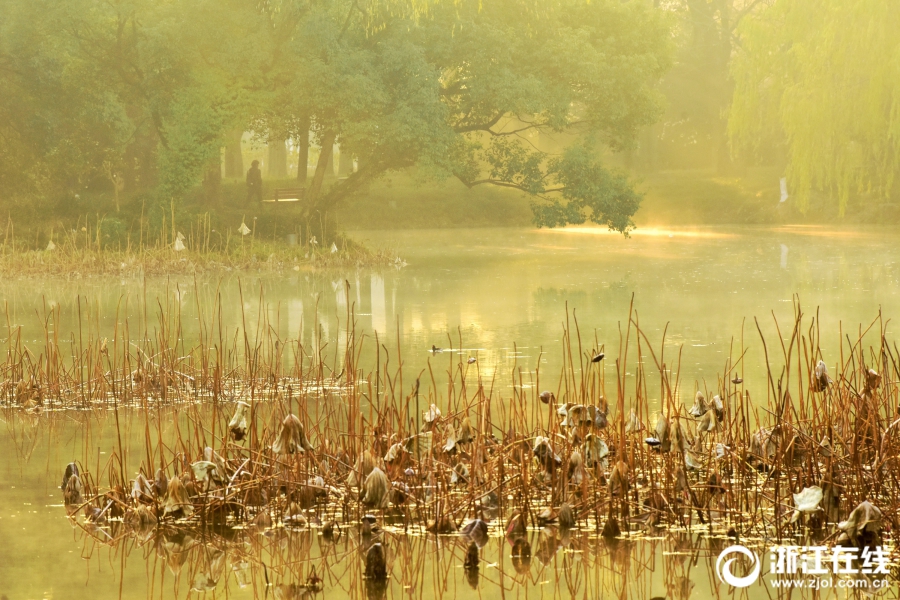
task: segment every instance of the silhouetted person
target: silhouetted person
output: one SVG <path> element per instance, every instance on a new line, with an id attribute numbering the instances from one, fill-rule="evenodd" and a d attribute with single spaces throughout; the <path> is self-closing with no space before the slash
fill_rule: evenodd
<path id="1" fill-rule="evenodd" d="M 247 194 L 247 198 L 248 202 L 253 201 L 262 202 L 262 178 L 258 160 L 253 160 L 251 164 L 251 168 L 248 170 L 246 178 Z"/>

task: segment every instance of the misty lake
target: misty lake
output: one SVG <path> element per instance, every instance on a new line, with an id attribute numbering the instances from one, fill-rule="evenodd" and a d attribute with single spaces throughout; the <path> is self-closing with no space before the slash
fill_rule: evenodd
<path id="1" fill-rule="evenodd" d="M 338 349 L 345 342 L 348 312 L 356 319 L 356 330 L 379 339 L 413 375 L 431 370 L 439 389 L 457 353 L 477 358 L 478 374 L 495 387 L 555 388 L 563 363 L 561 344 L 564 323 L 577 323 L 584 350 L 617 348 L 632 307 L 651 344 L 665 348 L 679 359 L 680 399 L 689 406 L 697 389 L 715 389 L 727 361 L 742 345 L 748 349 L 741 368 L 747 386 L 765 395 L 765 361 L 757 325 L 771 343 L 779 339 L 776 324 L 790 324 L 797 301 L 805 315 L 818 313 L 824 352 L 840 353 L 843 333 L 854 337 L 883 311 L 885 321 L 896 316 L 900 291 L 900 236 L 891 230 L 791 226 L 636 230 L 628 240 L 600 229 L 529 230 L 480 229 L 355 232 L 351 236 L 371 246 L 394 248 L 404 262 L 390 269 L 223 274 L 143 280 L 72 276 L 69 280 L 0 281 L 7 321 L 2 338 L 20 326 L 25 345 L 42 343 L 44 309 L 59 307 L 59 337 L 75 340 L 79 325 L 109 336 L 117 319 L 152 320 L 159 306 L 175 306 L 180 313 L 184 337 L 192 336 L 197 312 L 221 295 L 222 321 L 233 334 L 256 334 L 253 324 L 262 310 L 281 336 L 310 341 L 317 335 Z M 91 537 L 67 520 L 59 487 L 64 466 L 90 449 L 95 463 L 101 464 L 114 446 L 110 419 L 62 412 L 25 416 L 19 408 L 4 407 L 0 449 L 0 598 L 11 600 L 50 598 L 224 598 L 363 598 L 375 595 L 364 583 L 353 531 L 327 544 L 316 527 L 259 538 L 240 530 L 219 531 L 208 538 L 172 528 L 143 543 L 133 539 L 107 544 L 117 533 L 107 527 Z M 511 547 L 496 528 L 484 550 L 480 579 L 471 582 L 462 567 L 466 546 L 456 536 L 408 535 L 386 523 L 391 568 L 387 598 L 556 598 L 560 597 L 703 598 L 716 594 L 715 559 L 727 539 L 702 536 L 702 531 L 664 530 L 657 536 L 608 544 L 593 531 L 531 530 L 529 563 L 510 558 Z M 312 568 L 325 583 L 318 595 L 298 587 Z M 134 430 L 124 444 L 141 449 L 141 432 Z M 766 586 L 750 587 L 750 598 L 769 598 Z M 164 411 L 154 418 L 177 420 L 180 416 Z M 375 360 L 369 350 L 361 362 Z"/>

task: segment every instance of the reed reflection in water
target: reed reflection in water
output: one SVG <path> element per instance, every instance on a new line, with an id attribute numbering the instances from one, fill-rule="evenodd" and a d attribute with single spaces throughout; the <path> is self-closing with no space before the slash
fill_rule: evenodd
<path id="1" fill-rule="evenodd" d="M 548 526 L 514 542 L 494 533 L 481 547 L 464 535 L 408 534 L 390 525 L 375 533 L 361 533 L 357 525 L 328 536 L 319 527 L 300 530 L 276 529 L 263 534 L 244 529 L 181 530 L 171 527 L 149 530 L 144 534 L 126 533 L 121 523 L 107 528 L 85 528 L 76 535 L 90 563 L 112 564 L 111 578 L 121 579 L 120 569 L 146 570 L 146 583 L 125 592 L 125 598 L 145 593 L 150 597 L 185 598 L 193 592 L 217 592 L 216 596 L 289 599 L 342 597 L 371 600 L 386 598 L 597 598 L 642 599 L 661 597 L 683 600 L 693 597 L 708 597 L 717 584 L 714 573 L 716 556 L 730 541 L 686 532 L 660 533 L 658 538 L 605 540 L 596 532 L 564 531 Z M 367 549 L 379 543 L 386 549 L 388 576 L 384 581 L 365 579 Z M 479 556 L 477 566 L 467 565 L 467 555 L 474 544 Z"/>

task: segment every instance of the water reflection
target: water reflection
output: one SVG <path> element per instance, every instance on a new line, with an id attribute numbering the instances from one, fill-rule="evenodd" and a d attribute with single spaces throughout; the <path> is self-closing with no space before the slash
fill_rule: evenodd
<path id="1" fill-rule="evenodd" d="M 278 529 L 262 533 L 247 529 L 224 528 L 190 531 L 171 526 L 144 531 L 130 529 L 117 522 L 104 527 L 78 525 L 76 536 L 91 569 L 110 564 L 112 571 L 106 576 L 122 582 L 126 571 L 143 573 L 144 584 L 124 590 L 125 598 L 150 589 L 163 598 L 190 598 L 194 592 L 213 592 L 224 597 L 294 599 L 344 597 L 359 600 L 453 598 L 598 598 L 683 600 L 735 595 L 749 599 L 779 597 L 804 598 L 843 597 L 839 590 L 779 590 L 762 580 L 743 591 L 721 586 L 715 573 L 716 558 L 733 540 L 680 530 L 642 539 L 604 540 L 594 532 L 561 531 L 549 526 L 511 541 L 494 532 L 481 548 L 464 535 L 437 536 L 405 533 L 388 525 L 371 534 L 356 527 L 333 534 L 324 534 L 322 528 Z M 377 565 L 384 569 L 384 576 L 379 575 Z"/>
<path id="2" fill-rule="evenodd" d="M 636 513 L 623 525 L 624 539 L 606 541 L 589 518 L 585 527 L 575 531 L 549 526 L 539 530 L 505 527 L 487 510 L 481 514 L 491 524 L 463 529 L 464 535 L 434 536 L 408 524 L 408 507 L 398 507 L 360 519 L 355 500 L 340 504 L 310 503 L 301 517 L 273 527 L 271 519 L 242 527 L 217 525 L 213 516 L 195 517 L 194 523 L 134 519 L 113 510 L 72 511 L 67 521 L 60 499 L 58 468 L 60 455 L 97 456 L 97 468 L 113 459 L 100 449 L 116 447 L 112 413 L 56 412 L 18 417 L 14 408 L 2 411 L 10 435 L 0 441 L 0 452 L 10 457 L 17 452 L 22 459 L 5 463 L 0 480 L 17 482 L 3 495 L 7 512 L 0 517 L 0 531 L 7 542 L 0 568 L 0 593 L 13 592 L 8 598 L 50 596 L 62 590 L 63 597 L 79 597 L 69 592 L 74 582 L 86 581 L 84 598 L 137 597 L 184 598 L 201 591 L 246 598 L 313 598 L 321 594 L 355 598 L 530 597 L 707 598 L 718 589 L 714 566 L 718 556 L 737 536 L 713 535 L 701 517 L 692 530 L 689 519 L 675 518 L 665 530 Z M 122 410 L 120 417 L 126 442 L 124 455 L 141 455 L 143 416 L 137 411 Z M 769 597 L 770 590 L 762 582 L 747 590 L 747 598 Z M 80 560 L 65 551 L 74 545 L 86 563 L 88 576 L 79 572 Z M 165 424 L 179 419 L 179 408 L 157 414 Z M 795 540 L 807 546 L 823 543 L 821 534 Z M 724 516 L 719 504 L 711 504 L 711 519 L 721 522 Z M 768 540 L 752 538 L 747 543 L 758 550 Z M 810 590 L 789 594 L 793 597 L 820 597 Z M 42 473 L 43 464 L 53 465 L 53 474 Z M 144 500 L 152 507 L 151 493 Z M 15 566 L 25 556 L 27 564 Z M 334 515 L 341 525 L 329 522 Z"/>
<path id="3" fill-rule="evenodd" d="M 685 345 L 682 378 L 700 383 L 721 369 L 733 339 L 746 334 L 746 385 L 763 390 L 762 350 L 754 330 L 742 330 L 742 319 L 759 316 L 764 332 L 774 335 L 768 311 L 790 316 L 792 294 L 798 292 L 808 310 L 821 305 L 822 346 L 837 351 L 839 324 L 869 323 L 881 305 L 897 303 L 900 249 L 895 235 L 876 231 L 855 233 L 793 228 L 771 231 L 746 228 L 719 232 L 639 232 L 630 240 L 587 232 L 477 231 L 405 232 L 399 245 L 394 234 L 359 234 L 377 244 L 399 246 L 409 266 L 383 272 L 313 273 L 124 281 L 88 280 L 0 283 L 9 311 L 7 338 L 20 332 L 27 344 L 42 341 L 44 309 L 60 309 L 51 330 L 67 340 L 79 323 L 101 333 L 128 316 L 135 332 L 157 312 L 157 302 L 180 308 L 183 337 L 192 339 L 198 312 L 207 315 L 220 297 L 222 320 L 233 334 L 252 333 L 261 311 L 282 339 L 299 338 L 309 348 L 346 343 L 346 311 L 352 308 L 359 328 L 400 342 L 401 359 L 413 373 L 432 364 L 439 386 L 443 367 L 457 362 L 459 349 L 479 358 L 475 366 L 484 378 L 508 386 L 517 367 L 523 367 L 526 384 L 538 368 L 553 380 L 560 371 L 561 356 L 543 350 L 558 348 L 567 305 L 586 338 L 615 345 L 633 293 L 643 329 L 661 333 L 668 323 L 668 346 Z M 126 597 L 183 598 L 202 588 L 227 597 L 531 598 L 535 597 L 700 598 L 733 593 L 720 587 L 713 569 L 716 555 L 730 540 L 675 531 L 609 545 L 595 532 L 532 531 L 515 545 L 493 530 L 474 567 L 470 541 L 458 536 L 408 535 L 386 523 L 381 534 L 389 576 L 384 587 L 365 579 L 365 544 L 355 527 L 326 540 L 320 523 L 301 530 L 278 529 L 266 536 L 243 529 L 136 531 L 115 520 L 104 525 L 70 524 L 60 507 L 59 466 L 85 454 L 85 430 L 19 412 L 14 419 L 6 414 L 0 468 L 0 595 L 13 600 L 44 597 L 101 599 Z M 109 426 L 86 416 L 83 424 L 95 429 L 92 450 L 98 467 L 109 459 Z M 749 598 L 771 597 L 774 590 L 757 585 L 748 591 Z M 142 430 L 125 430 L 138 449 L 142 443 Z M 433 344 L 454 349 L 440 355 L 427 352 Z M 63 420 L 83 420 L 68 413 Z"/>
<path id="4" fill-rule="evenodd" d="M 362 533 L 357 526 L 328 536 L 319 527 L 294 530 L 281 528 L 261 533 L 248 529 L 225 528 L 190 531 L 171 526 L 143 531 L 115 522 L 103 527 L 76 525 L 77 538 L 90 565 L 112 564 L 111 578 L 122 580 L 124 571 L 146 572 L 146 589 L 160 590 L 166 598 L 184 598 L 197 591 L 214 592 L 227 596 L 286 599 L 340 597 L 366 599 L 397 598 L 588 597 L 645 598 L 660 597 L 683 599 L 708 595 L 715 589 L 714 560 L 725 541 L 679 531 L 650 539 L 605 541 L 594 533 L 543 528 L 511 541 L 494 532 L 481 548 L 464 535 L 409 534 L 388 525 L 372 533 Z M 372 567 L 372 556 L 382 554 L 387 577 L 378 577 Z M 761 585 L 750 597 L 766 594 Z"/>
<path id="5" fill-rule="evenodd" d="M 500 385 L 508 385 L 518 368 L 557 374 L 563 361 L 559 353 L 546 353 L 538 364 L 540 347 L 553 348 L 559 340 L 567 306 L 576 316 L 584 336 L 615 344 L 632 298 L 646 332 L 669 330 L 669 346 L 689 345 L 681 373 L 687 380 L 700 382 L 720 370 L 732 339 L 744 333 L 750 348 L 746 358 L 749 373 L 762 365 L 764 355 L 753 331 L 742 331 L 743 321 L 757 316 L 767 334 L 774 333 L 770 310 L 781 320 L 790 319 L 790 298 L 798 293 L 806 310 L 820 307 L 824 349 L 839 348 L 838 324 L 868 322 L 900 294 L 900 246 L 892 233 L 875 230 L 843 231 L 841 237 L 816 227 L 771 230 L 748 228 L 693 230 L 640 230 L 629 240 L 588 230 L 468 230 L 354 234 L 374 245 L 399 247 L 409 266 L 374 273 L 352 269 L 342 273 L 233 274 L 225 276 L 125 281 L 112 286 L 108 280 L 0 282 L 12 328 L 21 325 L 26 343 L 42 339 L 44 307 L 60 307 L 55 330 L 66 336 L 81 324 L 111 337 L 116 322 L 129 318 L 133 332 L 160 310 L 157 301 L 179 308 L 184 337 L 194 338 L 198 312 L 207 316 L 220 299 L 222 321 L 237 335 L 255 335 L 260 314 L 268 315 L 267 325 L 283 339 L 298 338 L 309 348 L 317 336 L 332 346 L 345 340 L 348 309 L 352 311 L 358 330 L 399 343 L 403 362 L 414 372 L 428 367 L 429 359 L 439 380 L 444 364 L 426 352 L 433 345 L 479 351 L 479 366 Z M 747 385 L 765 386 L 751 375 Z M 522 354 L 508 352 L 515 342 Z"/>

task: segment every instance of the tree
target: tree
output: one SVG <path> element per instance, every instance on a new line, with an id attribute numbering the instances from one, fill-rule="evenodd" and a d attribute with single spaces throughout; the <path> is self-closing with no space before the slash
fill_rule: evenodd
<path id="1" fill-rule="evenodd" d="M 283 179 L 287 177 L 287 156 L 286 143 L 284 139 L 270 139 L 268 142 L 268 177 L 275 179 Z"/>
<path id="2" fill-rule="evenodd" d="M 97 3 L 89 0 L 37 1 L 3 0 L 5 48 L 2 52 L 19 89 L 13 99 L 29 99 L 21 122 L 31 124 L 30 131 L 20 133 L 15 153 L 31 151 L 58 192 L 77 190 L 96 175 L 106 179 L 104 164 L 123 173 L 125 189 L 153 189 L 164 202 L 178 198 L 203 178 L 215 188 L 211 165 L 218 165 L 221 147 L 237 122 L 248 120 L 249 107 L 256 103 L 248 81 L 258 58 L 254 30 L 259 24 L 245 19 L 245 2 L 218 3 L 207 0 L 184 0 L 168 3 L 140 0 Z"/>
<path id="3" fill-rule="evenodd" d="M 741 165 L 734 162 L 727 133 L 727 118 L 734 90 L 730 70 L 732 58 L 741 51 L 736 32 L 742 20 L 762 5 L 762 0 L 658 0 L 656 4 L 670 16 L 676 48 L 673 65 L 661 82 L 661 90 L 665 97 L 666 111 L 660 122 L 642 135 L 640 151 L 636 157 L 642 166 L 651 170 L 662 163 L 667 168 L 713 168 L 718 175 L 731 175 L 740 171 Z"/>
<path id="4" fill-rule="evenodd" d="M 22 164 L 11 169 L 18 173 L 33 161 L 31 193 L 39 193 L 38 180 L 71 191 L 92 177 L 109 182 L 109 172 L 122 172 L 126 190 L 146 189 L 167 206 L 202 181 L 211 200 L 217 195 L 222 147 L 226 147 L 228 174 L 238 171 L 237 131 L 252 130 L 260 139 L 312 141 L 323 148 L 308 187 L 308 217 L 321 216 L 391 170 L 414 168 L 422 175 L 437 178 L 456 177 L 469 186 L 492 185 L 518 189 L 534 197 L 536 224 L 552 226 L 591 220 L 627 233 L 640 199 L 627 178 L 604 167 L 602 155 L 632 147 L 637 131 L 660 113 L 656 83 L 668 65 L 669 35 L 662 14 L 639 2 L 568 0 L 334 0 L 327 2 L 308 0 L 114 0 L 98 4 L 92 0 L 0 0 L 6 17 L 0 24 L 0 76 L 15 91 L 12 98 L 0 97 L 0 110 L 16 124 L 0 123 L 0 134 L 9 139 Z M 551 133 L 565 140 L 566 150 L 556 156 L 529 146 L 528 133 Z M 340 145 L 346 178 L 326 182 L 335 143 Z M 350 174 L 348 158 L 358 159 L 358 169 Z"/>
<path id="5" fill-rule="evenodd" d="M 244 178 L 244 171 L 242 151 L 242 137 L 243 133 L 240 129 L 236 129 L 227 134 L 225 148 L 225 177 L 236 179 Z"/>
<path id="6" fill-rule="evenodd" d="M 591 220 L 627 233 L 640 200 L 625 176 L 607 170 L 599 159 L 604 149 L 620 150 L 632 146 L 638 129 L 656 119 L 660 109 L 654 85 L 668 64 L 668 34 L 659 13 L 638 3 L 570 0 L 525 4 L 511 0 L 434 3 L 425 14 L 386 13 L 382 21 L 355 2 L 337 2 L 308 14 L 299 25 L 292 50 L 305 61 L 296 67 L 291 96 L 300 99 L 301 107 L 285 103 L 272 110 L 273 120 L 288 122 L 298 114 L 312 114 L 313 129 L 321 146 L 330 148 L 336 139 L 351 154 L 361 158 L 359 170 L 325 190 L 322 185 L 328 153 L 323 151 L 308 193 L 311 213 L 323 213 L 388 171 L 413 167 L 436 178 L 456 177 L 469 186 L 494 185 L 518 189 L 535 197 L 536 224 L 554 226 Z M 570 149 L 558 157 L 529 147 L 526 132 L 554 132 L 570 141 Z"/>
<path id="7" fill-rule="evenodd" d="M 108 181 L 108 171 L 121 172 L 123 166 L 122 151 L 129 139 L 136 144 L 145 140 L 129 131 L 127 110 L 108 91 L 102 80 L 99 85 L 85 85 L 85 72 L 81 65 L 69 60 L 70 46 L 56 32 L 52 14 L 43 13 L 39 5 L 11 0 L 0 0 L 0 88 L 3 92 L 0 96 L 0 187 L 6 196 L 51 197 L 77 194 L 94 176 Z"/>
<path id="8" fill-rule="evenodd" d="M 294 134 L 294 138 L 298 152 L 297 167 L 297 180 L 301 185 L 305 185 L 307 180 L 309 159 L 309 132 L 311 123 L 308 115 L 303 115 L 298 121 Z"/>
<path id="9" fill-rule="evenodd" d="M 890 198 L 900 167 L 900 37 L 896 34 L 900 23 L 900 4 L 875 0 L 833 0 L 825 3 L 808 0 L 780 0 L 744 21 L 740 29 L 743 51 L 735 60 L 733 70 L 736 86 L 728 128 L 735 147 L 748 154 L 759 154 L 783 145 L 787 159 L 786 175 L 794 201 L 802 212 L 807 210 L 813 190 L 823 190 L 837 199 L 838 212 L 843 215 L 852 196 L 862 194 Z"/>

